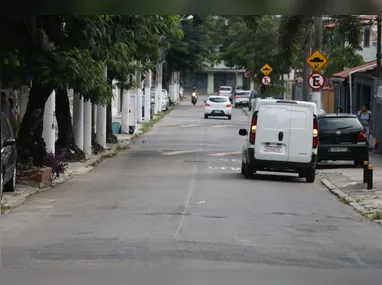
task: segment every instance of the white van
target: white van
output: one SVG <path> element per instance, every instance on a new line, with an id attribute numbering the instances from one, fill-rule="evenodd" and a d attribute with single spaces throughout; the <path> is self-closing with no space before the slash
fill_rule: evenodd
<path id="1" fill-rule="evenodd" d="M 318 136 L 317 113 L 317 108 L 316 104 L 312 102 L 264 99 L 266 100 L 258 100 L 252 113 L 249 124 L 248 129 L 240 129 L 239 134 L 246 137 L 242 152 L 242 161 L 241 172 L 247 178 L 251 178 L 256 171 L 263 171 L 296 172 L 308 182 L 313 183 L 315 179 L 315 173 L 317 158 Z"/>

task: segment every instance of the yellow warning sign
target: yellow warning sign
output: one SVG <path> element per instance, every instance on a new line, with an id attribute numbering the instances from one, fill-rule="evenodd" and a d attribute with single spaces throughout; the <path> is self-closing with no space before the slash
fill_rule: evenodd
<path id="1" fill-rule="evenodd" d="M 267 64 L 265 64 L 261 69 L 260 71 L 266 76 L 268 76 L 272 71 L 273 70 L 271 66 Z"/>
<path id="2" fill-rule="evenodd" d="M 327 64 L 328 60 L 323 54 L 320 50 L 316 50 L 306 59 L 306 63 L 315 71 L 317 71 L 321 69 Z"/>

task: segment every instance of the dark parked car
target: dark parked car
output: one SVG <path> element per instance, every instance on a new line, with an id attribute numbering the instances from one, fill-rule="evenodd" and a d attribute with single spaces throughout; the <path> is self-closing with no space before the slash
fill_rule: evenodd
<path id="1" fill-rule="evenodd" d="M 356 115 L 352 114 L 327 114 L 318 116 L 318 134 L 319 138 L 318 153 L 318 162 L 325 160 L 336 160 L 353 161 L 356 166 L 362 166 L 363 162 L 369 160 L 369 153 L 366 133 Z"/>
<path id="2" fill-rule="evenodd" d="M 16 182 L 16 169 L 17 161 L 16 142 L 14 137 L 12 131 L 7 115 L 3 112 L 1 112 L 1 174 L 0 187 L 1 185 L 0 193 L 0 197 L 2 197 L 3 190 L 8 192 L 12 192 L 15 190 Z"/>

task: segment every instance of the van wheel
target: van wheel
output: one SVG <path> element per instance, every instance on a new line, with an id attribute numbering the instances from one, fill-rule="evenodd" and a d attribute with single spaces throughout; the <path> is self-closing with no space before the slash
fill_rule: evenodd
<path id="1" fill-rule="evenodd" d="M 234 108 L 238 108 L 239 107 L 235 104 L 234 103 Z"/>
<path id="2" fill-rule="evenodd" d="M 241 167 L 241 174 L 243 174 L 244 176 L 245 172 L 245 165 L 243 161 L 242 160 Z"/>
<path id="3" fill-rule="evenodd" d="M 252 179 L 254 176 L 254 170 L 250 165 L 246 164 L 245 165 L 245 169 L 244 174 L 246 179 Z"/>
<path id="4" fill-rule="evenodd" d="M 231 121 L 232 116 L 230 115 L 227 116 L 229 121 L 230 119 Z"/>
<path id="5" fill-rule="evenodd" d="M 208 119 L 208 115 L 205 114 L 204 117 L 204 119 Z"/>
<path id="6" fill-rule="evenodd" d="M 307 169 L 306 176 L 306 182 L 311 183 L 313 183 L 315 180 L 315 169 L 309 169 L 308 171 Z"/>

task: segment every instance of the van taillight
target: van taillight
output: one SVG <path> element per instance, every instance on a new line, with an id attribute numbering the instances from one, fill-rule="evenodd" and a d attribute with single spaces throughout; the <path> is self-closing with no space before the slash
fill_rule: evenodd
<path id="1" fill-rule="evenodd" d="M 313 148 L 317 148 L 318 146 L 318 139 L 319 141 L 318 132 L 318 122 L 316 118 L 314 118 L 313 121 Z"/>
<path id="2" fill-rule="evenodd" d="M 366 131 L 364 130 L 360 131 L 359 131 L 357 135 L 357 138 L 359 142 L 366 142 L 367 140 L 367 138 Z"/>
<path id="3" fill-rule="evenodd" d="M 250 143 L 253 144 L 255 143 L 256 136 L 257 120 L 257 115 L 253 115 L 255 116 L 253 117 L 251 126 L 250 131 Z"/>
<path id="4" fill-rule="evenodd" d="M 210 104 L 208 103 L 205 104 L 206 107 L 210 107 Z"/>

